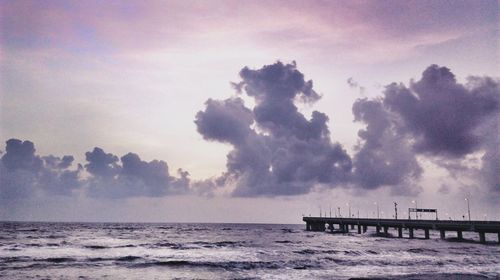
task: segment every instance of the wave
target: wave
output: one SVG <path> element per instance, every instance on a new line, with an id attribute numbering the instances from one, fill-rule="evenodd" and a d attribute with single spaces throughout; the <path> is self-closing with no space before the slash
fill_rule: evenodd
<path id="1" fill-rule="evenodd" d="M 333 250 L 322 250 L 306 249 L 302 249 L 304 250 L 294 251 L 293 251 L 294 253 L 299 254 L 305 255 L 322 254 L 336 254 L 340 252 L 341 251 Z"/>
<path id="2" fill-rule="evenodd" d="M 283 267 L 282 263 L 276 262 L 267 262 L 261 261 L 253 262 L 245 261 L 237 262 L 239 261 L 217 262 L 199 262 L 183 260 L 170 260 L 166 261 L 154 261 L 142 263 L 134 264 L 129 267 L 136 268 L 145 268 L 158 266 L 179 267 L 191 267 L 210 268 L 233 269 L 243 270 L 264 269 L 278 269 Z"/>
<path id="3" fill-rule="evenodd" d="M 103 249 L 109 249 L 110 247 L 99 245 L 87 245 L 83 246 L 84 248 L 96 250 Z"/>
<path id="4" fill-rule="evenodd" d="M 75 262 L 76 260 L 75 258 L 65 257 L 51 257 L 53 258 L 37 259 L 37 261 L 49 262 L 52 263 L 60 263 L 71 262 Z"/>
<path id="5" fill-rule="evenodd" d="M 429 248 L 411 248 L 407 250 L 407 252 L 421 254 L 427 253 L 432 254 L 438 253 L 439 251 Z"/>
<path id="6" fill-rule="evenodd" d="M 15 231 L 22 232 L 37 232 L 40 230 L 35 228 L 34 228 L 31 228 L 27 229 L 18 229 Z"/>
<path id="7" fill-rule="evenodd" d="M 195 242 L 188 243 L 191 244 L 199 245 L 205 248 L 225 247 L 244 247 L 249 245 L 247 242 L 243 241 L 221 241 L 213 242 L 199 241 L 195 241 Z"/>
<path id="8" fill-rule="evenodd" d="M 126 245 L 121 245 L 113 247 L 114 248 L 134 248 L 140 246 L 138 245 L 128 244 Z"/>
<path id="9" fill-rule="evenodd" d="M 278 241 L 274 241 L 275 243 L 284 244 L 299 244 L 303 242 L 298 241 L 282 240 L 276 240 Z"/>
<path id="10" fill-rule="evenodd" d="M 115 260 L 120 261 L 136 261 L 143 258 L 139 257 L 140 256 L 133 256 L 129 255 L 129 256 L 120 257 Z"/>
<path id="11" fill-rule="evenodd" d="M 52 239 L 55 239 L 66 238 L 66 236 L 62 235 L 49 235 L 44 238 Z"/>
<path id="12" fill-rule="evenodd" d="M 485 279 L 489 279 L 489 277 L 484 275 L 479 274 L 459 273 L 442 273 L 438 274 L 410 274 L 393 276 L 375 277 L 371 276 L 367 277 L 359 277 L 349 278 L 349 280 L 369 280 L 367 279 L 376 280 L 396 280 L 394 279 L 408 280 L 412 279 L 417 280 L 430 280 L 465 279 L 474 280 Z"/>
<path id="13" fill-rule="evenodd" d="M 0 263 L 8 263 L 25 262 L 31 260 L 31 258 L 23 256 L 16 256 L 12 257 L 0 257 Z"/>

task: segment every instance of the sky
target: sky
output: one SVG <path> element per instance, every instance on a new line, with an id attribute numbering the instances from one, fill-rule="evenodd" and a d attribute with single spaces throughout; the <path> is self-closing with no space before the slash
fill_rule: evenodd
<path id="1" fill-rule="evenodd" d="M 467 219 L 467 198 L 473 219 L 500 219 L 499 95 L 499 26 L 498 1 L 93 1 L 2 1 L 0 7 L 0 220 L 71 221 L 301 223 L 302 215 L 354 215 L 374 217 L 378 205 L 381 217 L 392 218 L 397 201 L 399 217 L 407 217 L 407 207 L 438 208 L 439 219 Z"/>

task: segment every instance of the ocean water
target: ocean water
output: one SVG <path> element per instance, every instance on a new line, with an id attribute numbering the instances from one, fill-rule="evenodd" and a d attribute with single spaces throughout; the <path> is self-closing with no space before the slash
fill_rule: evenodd
<path id="1" fill-rule="evenodd" d="M 324 232 L 307 232 L 304 225 L 238 224 L 157 224 L 103 223 L 48 223 L 2 222 L 0 226 L 0 278 L 11 279 L 94 279 L 98 278 L 117 279 L 344 279 L 355 278 L 422 279 L 500 279 L 500 247 L 496 242 L 496 236 L 488 236 L 489 244 L 483 245 L 476 242 L 457 242 L 439 239 L 438 233 L 432 232 L 430 240 L 418 239 L 404 239 L 377 237 L 370 231 L 364 234 L 332 234 Z M 474 234 L 464 233 L 464 238 L 477 238 Z M 416 236 L 424 235 L 417 231 Z"/>

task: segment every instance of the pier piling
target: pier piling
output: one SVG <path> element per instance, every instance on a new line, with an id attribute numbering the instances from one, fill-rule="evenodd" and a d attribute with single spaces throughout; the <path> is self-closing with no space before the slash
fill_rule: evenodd
<path id="1" fill-rule="evenodd" d="M 481 243 L 486 243 L 486 241 L 485 232 L 479 232 L 480 242 Z"/>

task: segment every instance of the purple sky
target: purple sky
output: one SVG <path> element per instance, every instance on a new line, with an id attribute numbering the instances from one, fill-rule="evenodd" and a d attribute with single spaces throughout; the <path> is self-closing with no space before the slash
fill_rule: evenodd
<path id="1" fill-rule="evenodd" d="M 500 185 L 498 123 L 499 116 L 498 1 L 89 1 L 0 1 L 0 136 L 2 155 L 0 166 L 0 220 L 58 220 L 299 222 L 302 214 L 319 214 L 319 208 L 351 207 L 365 216 L 373 215 L 375 201 L 390 218 L 394 200 L 405 210 L 417 199 L 419 206 L 433 208 L 458 220 L 466 211 L 464 197 L 470 197 L 473 219 L 499 219 Z"/>

